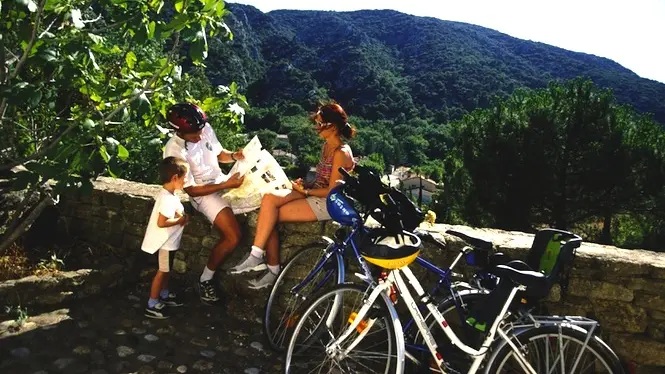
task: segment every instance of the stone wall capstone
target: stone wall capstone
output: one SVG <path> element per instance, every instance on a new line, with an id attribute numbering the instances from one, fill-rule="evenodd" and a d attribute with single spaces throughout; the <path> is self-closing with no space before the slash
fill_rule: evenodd
<path id="1" fill-rule="evenodd" d="M 579 250 L 571 275 L 568 297 L 563 302 L 554 289 L 547 304 L 552 313 L 586 316 L 600 321 L 603 337 L 622 359 L 635 363 L 641 373 L 665 373 L 665 265 L 665 254 L 641 250 L 630 250 L 584 242 Z M 124 252 L 127 257 L 146 255 L 139 249 L 153 203 L 153 198 L 161 186 L 143 184 L 108 178 L 98 178 L 91 196 L 64 198 L 60 205 L 60 212 L 68 224 L 70 232 L 93 242 L 104 243 Z M 533 241 L 533 234 L 437 224 L 427 228 L 439 232 L 445 240 L 448 248 L 444 251 L 426 245 L 422 256 L 442 267 L 447 267 L 463 244 L 459 239 L 444 233 L 451 228 L 493 242 L 498 250 L 516 258 L 524 258 Z M 219 238 L 219 234 L 201 214 L 194 213 L 189 225 L 185 228 L 181 248 L 176 254 L 174 270 L 180 273 L 189 272 L 199 273 L 207 261 L 210 250 Z M 283 224 L 279 226 L 281 259 L 286 259 L 296 250 L 304 245 L 320 239 L 321 235 L 331 236 L 338 227 L 334 222 L 315 223 Z M 243 236 L 240 246 L 222 267 L 227 268 L 239 261 L 249 250 L 256 226 L 256 212 L 236 216 L 242 226 Z M 189 212 L 193 212 L 186 195 L 180 195 Z M 232 277 L 225 277 L 223 282 L 235 282 Z M 251 297 L 258 293 L 243 292 L 244 296 Z"/>

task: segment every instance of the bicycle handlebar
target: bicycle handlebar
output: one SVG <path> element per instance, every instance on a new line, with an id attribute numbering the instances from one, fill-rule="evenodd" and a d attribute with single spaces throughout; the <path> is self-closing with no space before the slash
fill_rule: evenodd
<path id="1" fill-rule="evenodd" d="M 341 167 L 339 167 L 338 170 L 345 178 L 351 178 L 351 176 L 345 168 Z"/>
<path id="2" fill-rule="evenodd" d="M 440 249 L 445 250 L 446 248 L 446 244 L 433 236 L 430 232 L 418 230 L 415 230 L 414 233 L 415 234 L 423 241 L 427 242 L 436 246 Z"/>

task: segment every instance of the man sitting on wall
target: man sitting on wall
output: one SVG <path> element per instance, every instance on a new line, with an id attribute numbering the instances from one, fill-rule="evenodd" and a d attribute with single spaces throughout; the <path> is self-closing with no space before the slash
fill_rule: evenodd
<path id="1" fill-rule="evenodd" d="M 218 162 L 230 163 L 243 158 L 242 150 L 231 152 L 224 149 L 218 140 L 214 131 L 208 122 L 207 115 L 196 105 L 189 103 L 177 103 L 168 110 L 167 116 L 170 126 L 177 132 L 165 145 L 163 157 L 173 156 L 187 161 L 189 165 L 183 190 L 189 195 L 192 206 L 203 214 L 221 233 L 221 238 L 212 249 L 207 264 L 200 277 L 199 288 L 200 299 L 205 303 L 213 303 L 219 300 L 218 292 L 212 282 L 213 275 L 218 267 L 239 243 L 241 236 L 240 227 L 228 203 L 222 196 L 222 190 L 239 187 L 245 178 L 239 178 L 237 173 L 229 177 L 222 172 Z"/>

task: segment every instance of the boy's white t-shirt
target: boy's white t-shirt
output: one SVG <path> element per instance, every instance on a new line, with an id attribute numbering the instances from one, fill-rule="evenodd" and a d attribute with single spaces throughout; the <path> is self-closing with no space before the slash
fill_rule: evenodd
<path id="1" fill-rule="evenodd" d="M 170 138 L 164 147 L 163 158 L 171 156 L 185 160 L 189 165 L 188 171 L 185 180 L 184 187 L 189 187 L 195 185 L 204 185 L 225 182 L 229 177 L 223 173 L 219 165 L 218 156 L 224 149 L 218 140 L 214 131 L 210 124 L 206 124 L 202 130 L 200 142 L 195 143 L 187 142 L 183 139 L 175 135 Z"/>
<path id="2" fill-rule="evenodd" d="M 161 249 L 172 251 L 178 250 L 184 227 L 180 224 L 168 227 L 157 227 L 159 213 L 168 218 L 175 218 L 177 212 L 182 215 L 184 214 L 184 207 L 179 198 L 165 189 L 162 189 L 155 197 L 155 201 L 142 244 L 141 249 L 148 253 L 154 253 Z"/>

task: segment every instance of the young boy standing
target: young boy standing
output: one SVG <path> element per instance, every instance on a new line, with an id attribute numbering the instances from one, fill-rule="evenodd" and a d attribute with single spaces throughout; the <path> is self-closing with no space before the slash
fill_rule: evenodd
<path id="1" fill-rule="evenodd" d="M 172 252 L 179 248 L 183 230 L 189 219 L 179 198 L 174 191 L 183 189 L 187 172 L 187 163 L 183 160 L 173 157 L 165 157 L 160 164 L 160 176 L 163 188 L 155 198 L 155 201 L 141 248 L 146 252 L 152 254 L 158 251 L 158 270 L 153 278 L 147 307 L 144 313 L 146 317 L 158 319 L 168 318 L 170 316 L 165 306 L 182 306 L 175 294 L 168 291 L 168 277 L 173 258 Z"/>

